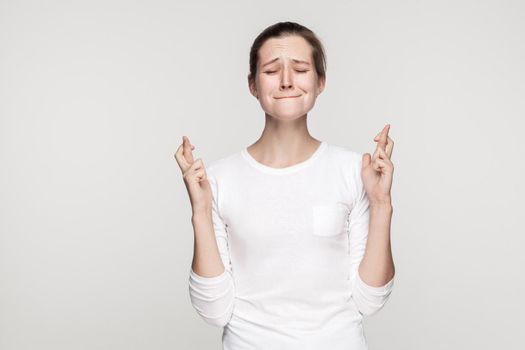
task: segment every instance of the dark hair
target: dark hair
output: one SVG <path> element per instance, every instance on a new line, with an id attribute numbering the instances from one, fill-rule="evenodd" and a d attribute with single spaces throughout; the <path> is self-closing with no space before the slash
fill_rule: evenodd
<path id="1" fill-rule="evenodd" d="M 259 50 L 266 40 L 273 38 L 280 38 L 292 35 L 297 35 L 303 37 L 310 45 L 312 49 L 312 57 L 315 68 L 319 78 L 325 79 L 326 73 L 326 59 L 322 43 L 312 31 L 304 26 L 294 22 L 285 21 L 287 22 L 279 22 L 268 27 L 256 37 L 251 47 L 249 60 L 250 72 L 248 77 L 250 84 L 255 83 L 255 78 L 257 71 L 257 67 L 259 59 Z"/>

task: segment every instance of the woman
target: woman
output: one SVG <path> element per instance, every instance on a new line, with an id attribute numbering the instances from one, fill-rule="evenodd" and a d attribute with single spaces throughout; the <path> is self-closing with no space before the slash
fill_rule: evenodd
<path id="1" fill-rule="evenodd" d="M 189 289 L 192 305 L 203 319 L 210 324 L 223 328 L 223 348 L 227 350 L 250 349 L 368 349 L 362 326 L 362 317 L 375 313 L 384 306 L 393 288 L 394 268 L 390 245 L 392 163 L 390 159 L 394 143 L 388 135 L 389 124 L 374 139 L 378 144 L 373 156 L 358 153 L 314 138 L 308 133 L 307 116 L 325 85 L 325 58 L 322 45 L 312 31 L 296 23 L 282 22 L 266 28 L 254 41 L 250 55 L 249 89 L 265 112 L 266 124 L 260 139 L 241 151 L 213 162 L 205 169 L 202 159 L 194 160 L 191 151 L 195 148 L 185 136 L 175 155 L 190 197 L 195 240 L 193 261 L 189 275 Z"/>

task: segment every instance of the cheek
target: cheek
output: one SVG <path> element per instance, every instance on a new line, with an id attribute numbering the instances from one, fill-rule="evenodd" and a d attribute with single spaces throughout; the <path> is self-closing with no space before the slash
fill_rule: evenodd
<path id="1" fill-rule="evenodd" d="M 264 90 L 266 91 L 271 90 L 274 86 L 278 86 L 279 82 L 279 80 L 271 76 L 261 76 L 259 79 L 258 83 L 259 87 L 260 90 Z"/>
<path id="2" fill-rule="evenodd" d="M 306 77 L 301 77 L 296 80 L 297 86 L 304 90 L 312 92 L 316 90 L 317 87 L 316 83 L 317 84 L 316 80 L 311 77 L 311 76 L 308 77 L 304 76 Z"/>

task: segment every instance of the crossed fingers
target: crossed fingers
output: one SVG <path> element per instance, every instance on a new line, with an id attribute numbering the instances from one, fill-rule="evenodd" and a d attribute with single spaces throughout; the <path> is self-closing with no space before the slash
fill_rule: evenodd
<path id="1" fill-rule="evenodd" d="M 391 155 L 393 150 L 394 143 L 392 139 L 388 135 L 388 133 L 390 128 L 390 124 L 387 124 L 382 131 L 375 136 L 374 141 L 378 142 L 376 149 L 372 158 L 372 162 L 377 158 L 390 160 Z"/>
<path id="2" fill-rule="evenodd" d="M 189 139 L 185 136 L 183 136 L 183 143 L 178 147 L 176 152 L 174 156 L 176 159 L 182 171 L 185 172 L 194 162 L 192 150 L 196 148 L 190 143 Z"/>

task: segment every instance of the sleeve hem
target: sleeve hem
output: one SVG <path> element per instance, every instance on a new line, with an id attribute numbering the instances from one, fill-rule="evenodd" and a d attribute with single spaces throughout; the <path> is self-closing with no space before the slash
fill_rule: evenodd
<path id="1" fill-rule="evenodd" d="M 228 272 L 226 269 L 219 275 L 211 277 L 199 276 L 201 275 L 196 274 L 192 268 L 190 268 L 190 277 L 194 280 L 200 283 L 207 284 L 214 284 L 220 282 L 224 280 L 228 277 Z"/>
<path id="2" fill-rule="evenodd" d="M 394 282 L 394 278 L 395 276 L 388 282 L 385 285 L 377 287 L 371 286 L 362 280 L 358 271 L 357 275 L 357 279 L 359 284 L 361 288 L 374 294 L 382 294 L 386 293 L 392 289 Z"/>

